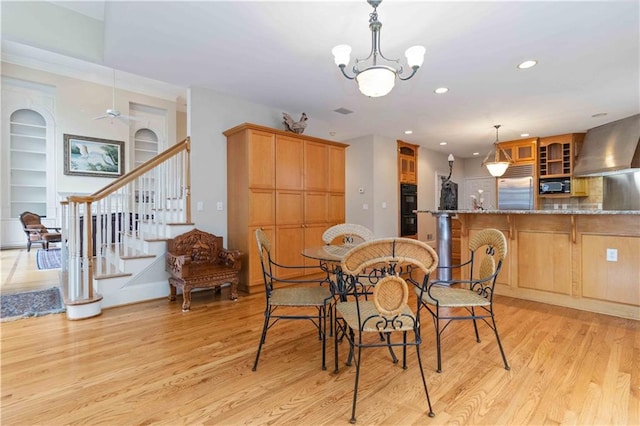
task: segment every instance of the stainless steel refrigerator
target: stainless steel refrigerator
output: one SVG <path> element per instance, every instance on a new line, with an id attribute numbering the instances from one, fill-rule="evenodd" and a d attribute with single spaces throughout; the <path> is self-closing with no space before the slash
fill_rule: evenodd
<path id="1" fill-rule="evenodd" d="M 532 210 L 534 203 L 534 194 L 533 177 L 514 177 L 512 178 L 498 178 L 498 210 Z"/>

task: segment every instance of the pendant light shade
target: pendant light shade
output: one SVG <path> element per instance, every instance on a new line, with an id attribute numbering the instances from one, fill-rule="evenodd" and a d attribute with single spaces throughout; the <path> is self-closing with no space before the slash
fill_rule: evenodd
<path id="1" fill-rule="evenodd" d="M 512 161 L 512 160 L 508 153 L 499 146 L 498 130 L 502 125 L 494 125 L 496 132 L 496 140 L 493 147 L 489 152 L 481 165 L 485 166 L 493 177 L 500 177 L 505 173 Z"/>

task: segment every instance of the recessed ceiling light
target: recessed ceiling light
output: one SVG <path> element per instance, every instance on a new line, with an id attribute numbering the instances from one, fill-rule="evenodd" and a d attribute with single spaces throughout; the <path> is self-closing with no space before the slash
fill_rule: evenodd
<path id="1" fill-rule="evenodd" d="M 530 136 L 529 133 L 523 133 L 519 136 L 524 137 L 526 137 Z"/>
<path id="2" fill-rule="evenodd" d="M 404 133 L 405 134 L 409 135 L 414 133 L 413 132 L 412 130 L 405 130 Z"/>
<path id="3" fill-rule="evenodd" d="M 439 145 L 443 146 L 447 145 L 447 142 L 440 142 Z"/>
<path id="4" fill-rule="evenodd" d="M 480 153 L 479 152 L 475 152 L 471 155 L 476 156 L 480 155 Z"/>
<path id="5" fill-rule="evenodd" d="M 448 92 L 449 89 L 445 87 L 441 87 L 436 89 L 433 91 L 437 94 L 443 94 L 447 92 Z"/>
<path id="6" fill-rule="evenodd" d="M 596 118 L 605 116 L 608 114 L 604 112 L 600 113 L 597 113 L 593 115 L 592 114 L 592 118 Z"/>
<path id="7" fill-rule="evenodd" d="M 532 67 L 536 65 L 538 61 L 534 60 L 527 60 L 525 61 L 524 61 L 517 66 L 520 69 L 527 69 Z"/>

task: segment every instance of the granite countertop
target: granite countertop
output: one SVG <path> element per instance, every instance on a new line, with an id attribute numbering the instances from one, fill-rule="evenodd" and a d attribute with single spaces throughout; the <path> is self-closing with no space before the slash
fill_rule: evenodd
<path id="1" fill-rule="evenodd" d="M 545 215 L 640 215 L 640 211 L 636 210 L 598 210 L 594 209 L 590 210 L 581 210 L 560 209 L 556 210 L 414 210 L 415 213 L 438 213 L 461 214 L 522 214 Z"/>

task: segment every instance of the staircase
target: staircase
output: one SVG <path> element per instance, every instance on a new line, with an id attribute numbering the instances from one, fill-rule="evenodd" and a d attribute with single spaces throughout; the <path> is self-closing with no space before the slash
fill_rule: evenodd
<path id="1" fill-rule="evenodd" d="M 103 308 L 159 298 L 169 294 L 165 264 L 166 240 L 193 229 L 190 207 L 190 140 L 187 138 L 89 196 L 69 196 L 62 204 L 62 232 L 63 236 L 61 284 L 65 298 L 68 319 L 83 319 L 98 315 Z"/>

